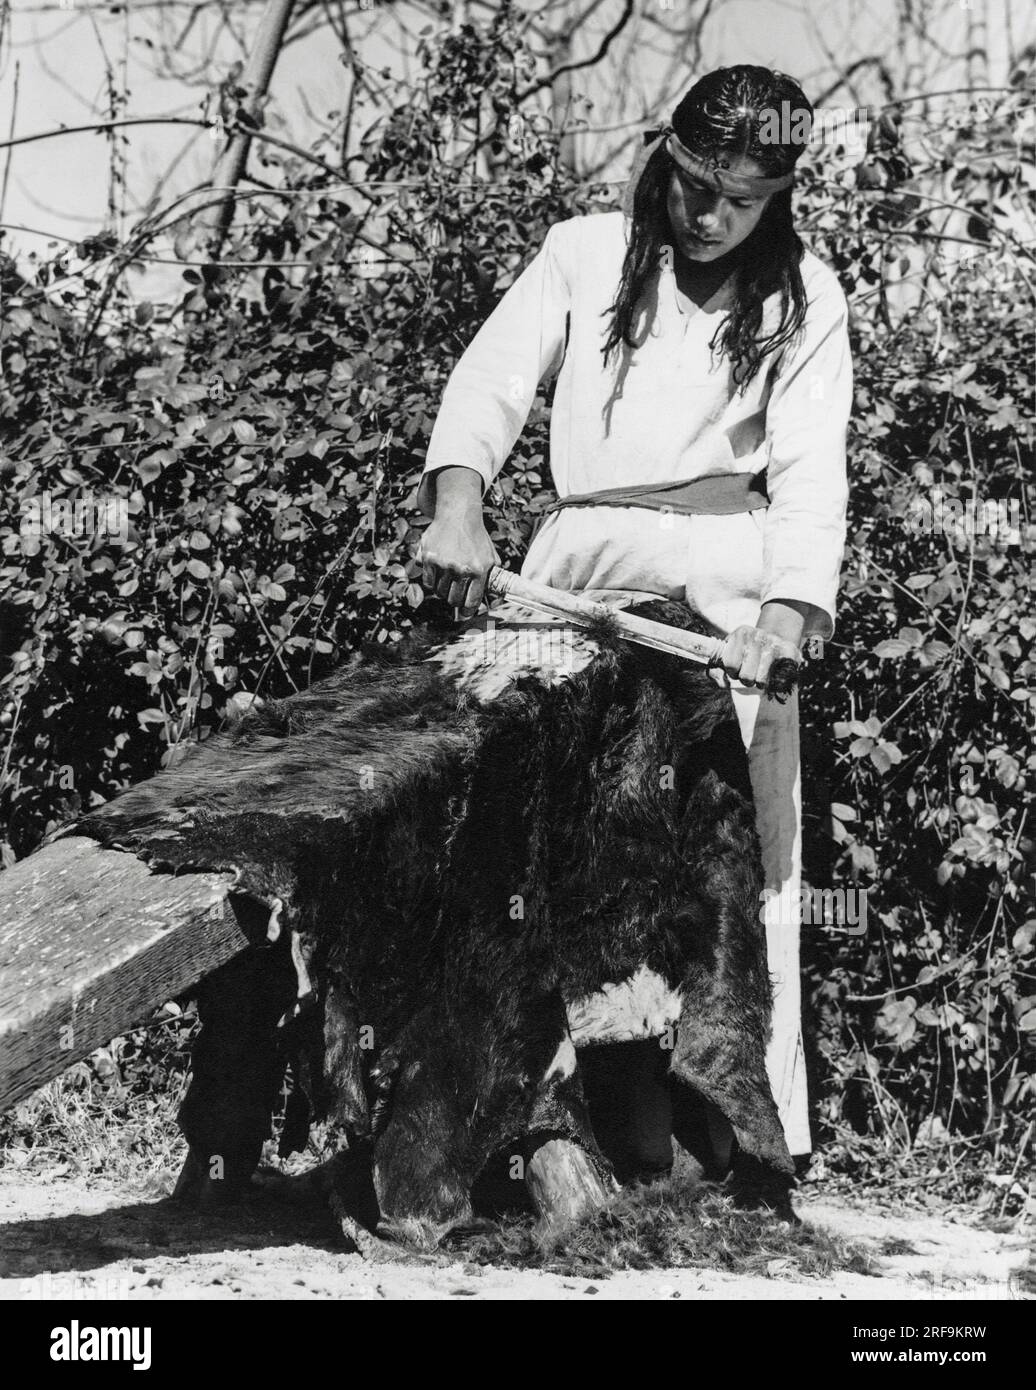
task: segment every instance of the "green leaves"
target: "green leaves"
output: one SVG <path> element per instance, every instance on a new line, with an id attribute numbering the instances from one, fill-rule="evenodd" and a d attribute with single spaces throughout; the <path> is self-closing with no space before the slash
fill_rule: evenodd
<path id="1" fill-rule="evenodd" d="M 1036 948 L 1036 920 L 1031 919 L 1017 929 L 1012 939 L 1013 949 L 1021 955 L 1030 955 Z"/>
<path id="2" fill-rule="evenodd" d="M 882 1007 L 877 1019 L 878 1027 L 888 1040 L 892 1042 L 897 1049 L 904 1050 L 914 1042 L 917 1034 L 917 1021 L 915 1014 L 917 1007 L 917 1000 L 911 996 L 898 1000 L 891 1000 Z"/>
<path id="3" fill-rule="evenodd" d="M 922 667 L 930 667 L 938 664 L 951 654 L 951 646 L 938 638 L 927 638 L 917 627 L 908 626 L 900 628 L 897 637 L 883 640 L 874 647 L 874 655 L 886 660 L 910 657 L 917 659 Z M 915 576 L 928 582 L 933 576 Z"/>
<path id="4" fill-rule="evenodd" d="M 161 476 L 164 469 L 177 461 L 177 454 L 172 449 L 160 449 L 149 455 L 134 466 L 142 482 L 146 484 L 152 483 Z"/>
<path id="5" fill-rule="evenodd" d="M 1036 1045 L 1036 994 L 1019 1000 L 1015 1003 L 1015 1012 L 1017 1025 L 1020 1032 L 1027 1035 L 1027 1040 Z"/>
<path id="6" fill-rule="evenodd" d="M 936 497 L 1019 503 L 1022 516 L 1035 515 L 1031 432 L 1017 426 L 1032 395 L 1031 307 L 1017 252 L 957 250 L 927 240 L 921 167 L 894 196 L 915 198 L 915 209 L 894 208 L 886 191 L 849 193 L 840 204 L 830 198 L 829 152 L 822 149 L 802 161 L 804 186 L 797 206 L 809 218 L 815 251 L 836 268 L 851 301 L 857 402 L 851 426 L 849 542 L 836 636 L 824 667 L 814 668 L 804 707 L 804 853 L 812 882 L 867 882 L 876 930 L 855 945 L 804 937 L 821 1052 L 830 1081 L 823 1113 L 855 1165 L 871 1143 L 884 1155 L 938 1124 L 950 1135 L 991 1133 L 989 1147 L 1019 1141 L 1036 1098 L 1036 1055 L 1024 981 L 1033 959 L 1031 801 L 1036 760 L 1031 753 L 1034 673 L 1030 536 L 978 534 L 973 526 L 908 524 Z M 995 120 L 967 130 L 940 123 L 924 135 L 964 208 L 981 188 L 1006 125 L 1021 129 L 1021 96 L 1008 92 Z M 1015 209 L 1028 198 L 1019 163 L 1008 149 Z M 932 288 L 921 302 L 898 288 L 900 275 Z M 1000 227 L 990 240 L 1011 237 L 1006 209 L 990 211 Z M 874 159 L 862 182 L 877 185 L 890 173 Z M 882 296 L 857 293 L 878 274 Z M 888 294 L 887 322 L 875 305 Z"/>
<path id="7" fill-rule="evenodd" d="M 841 739 L 852 737 L 848 752 L 851 757 L 857 759 L 868 759 L 882 775 L 887 774 L 895 764 L 901 763 L 903 755 L 897 745 L 881 737 L 882 722 L 873 716 L 864 722 L 858 720 L 837 722 L 833 727 L 834 737 Z"/>

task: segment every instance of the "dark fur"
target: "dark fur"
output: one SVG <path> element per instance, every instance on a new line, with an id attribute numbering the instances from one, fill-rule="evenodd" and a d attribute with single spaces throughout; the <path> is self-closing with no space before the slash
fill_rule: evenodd
<path id="1" fill-rule="evenodd" d="M 194 750 L 183 762 L 89 816 L 75 829 L 132 848 L 158 866 L 236 868 L 242 893 L 285 901 L 284 926 L 300 930 L 323 1010 L 323 1047 L 297 1044 L 294 1065 L 300 1077 L 322 1050 L 324 1083 L 305 1086 L 352 1144 L 371 1141 L 382 1215 L 447 1224 L 467 1218 L 471 1187 L 492 1152 L 531 1131 L 578 1139 L 602 1164 L 587 1123 L 579 1078 L 539 1085 L 565 1031 L 564 1000 L 621 980 L 644 961 L 685 991 L 685 1006 L 670 1070 L 727 1114 L 743 1151 L 784 1172 L 792 1168 L 763 1068 L 770 1000 L 758 903 L 762 880 L 744 752 L 729 696 L 698 667 L 610 641 L 586 670 L 554 688 L 528 678 L 484 708 L 470 703 L 424 657 L 428 642 L 418 638 L 394 665 L 358 663 L 301 695 L 267 707 Z M 186 1109 L 192 1147 L 211 1154 L 210 1097 Z M 656 619 L 690 625 L 680 605 L 651 604 L 639 610 Z M 276 1067 L 269 1060 L 250 1093 L 261 1095 Z M 284 944 L 264 954 L 283 972 Z M 374 1049 L 359 1046 L 362 1026 L 373 1028 Z M 675 769 L 675 789 L 660 785 L 664 765 Z M 374 789 L 361 786 L 362 767 L 374 769 Z M 516 894 L 524 901 L 521 919 L 511 909 Z M 301 1024 L 319 1028 L 319 1013 Z"/>

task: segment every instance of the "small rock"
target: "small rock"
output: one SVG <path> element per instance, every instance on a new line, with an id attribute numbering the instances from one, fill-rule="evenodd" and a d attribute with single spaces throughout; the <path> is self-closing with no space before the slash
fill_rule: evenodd
<path id="1" fill-rule="evenodd" d="M 600 1290 L 592 1284 L 587 1286 L 583 1291 L 584 1295 L 596 1295 Z"/>

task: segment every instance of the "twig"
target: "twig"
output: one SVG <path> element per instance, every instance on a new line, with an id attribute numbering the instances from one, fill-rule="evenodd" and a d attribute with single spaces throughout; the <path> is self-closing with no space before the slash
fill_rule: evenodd
<path id="1" fill-rule="evenodd" d="M 20 61 L 16 61 L 15 65 L 12 96 L 11 116 L 9 130 L 9 139 L 13 139 L 16 120 L 19 92 L 20 70 Z M 2 218 L 5 205 L 13 151 L 8 145 L 2 184 L 0 188 L 0 218 Z"/>
<path id="2" fill-rule="evenodd" d="M 78 126 L 63 126 L 0 142 L 0 149 L 9 148 L 59 136 L 80 133 L 99 133 L 119 128 L 143 125 L 185 125 L 212 129 L 216 122 L 209 120 L 173 116 L 163 117 L 151 117 L 127 118 L 102 122 L 94 122 Z"/>
<path id="3" fill-rule="evenodd" d="M 1010 1175 L 1010 1180 L 1005 1189 L 1004 1196 L 998 1215 L 1001 1219 L 1004 1216 L 1007 1204 L 1023 1157 L 1036 1125 L 1036 1120 L 1030 1120 L 1019 1147 L 1014 1166 Z"/>
<path id="4" fill-rule="evenodd" d="M 200 623 L 193 653 L 188 668 L 188 684 L 184 712 L 174 741 L 170 747 L 170 752 L 179 745 L 187 732 L 192 713 L 191 702 L 191 691 L 197 679 L 198 685 L 198 700 L 199 706 L 203 690 L 202 672 L 197 668 L 203 640 L 207 651 L 209 634 L 212 624 L 212 615 L 218 592 L 218 582 L 213 574 L 206 606 Z"/>
<path id="5" fill-rule="evenodd" d="M 606 56 L 613 42 L 625 27 L 633 13 L 635 0 L 625 0 L 623 12 L 612 28 L 604 37 L 596 52 L 588 58 L 580 61 L 561 65 L 517 95 L 517 100 L 521 102 L 554 83 L 559 77 L 567 73 L 595 65 Z"/>
<path id="6" fill-rule="evenodd" d="M 0 788 L 7 784 L 9 766 L 22 709 L 24 695 L 19 695 L 17 699 L 9 737 L 7 743 L 3 764 L 0 770 Z"/>
<path id="7" fill-rule="evenodd" d="M 318 581 L 313 593 L 293 620 L 290 628 L 283 641 L 286 642 L 292 636 L 325 584 L 349 556 L 362 528 L 363 524 L 362 519 L 356 526 L 342 550 Z M 256 692 L 257 696 L 273 658 L 272 653 L 260 673 L 256 683 Z M 313 654 L 311 650 L 310 672 Z"/>
<path id="8" fill-rule="evenodd" d="M 269 629 L 255 601 L 243 569 L 238 571 L 253 611 L 259 623 L 271 646 L 272 652 L 295 693 L 298 693 L 299 688 L 292 677 L 280 655 L 280 645 L 276 641 Z"/>

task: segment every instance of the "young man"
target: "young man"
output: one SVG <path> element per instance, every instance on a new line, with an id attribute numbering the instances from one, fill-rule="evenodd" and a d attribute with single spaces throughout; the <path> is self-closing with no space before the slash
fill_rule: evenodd
<path id="1" fill-rule="evenodd" d="M 540 378 L 559 370 L 551 422 L 551 469 L 559 500 L 530 545 L 521 574 L 560 589 L 657 595 L 684 600 L 728 637 L 722 656 L 748 754 L 764 863 L 767 951 L 775 986 L 773 1031 L 766 1064 L 792 1155 L 810 1151 L 801 1037 L 797 917 L 801 839 L 797 701 L 779 704 L 762 694 L 775 658 L 798 657 L 805 637 L 831 635 L 844 538 L 847 491 L 844 441 L 853 392 L 846 303 L 835 276 L 804 248 L 794 228 L 790 191 L 801 146 L 789 138 L 807 128 L 813 111 L 796 82 L 766 69 L 740 65 L 707 74 L 682 99 L 668 128 L 645 149 L 623 212 L 573 219 L 552 226 L 539 253 L 480 330 L 451 375 L 429 446 L 420 500 L 431 521 L 422 548 L 425 585 L 465 613 L 476 610 L 496 554 L 483 522 L 482 499 L 524 425 Z M 659 1152 L 659 1135 L 641 1126 L 645 1165 Z M 807 120 L 773 122 L 784 109 L 807 113 Z M 768 140 L 776 126 L 790 139 L 784 145 Z M 664 1117 L 664 1106 L 633 1107 Z"/>

